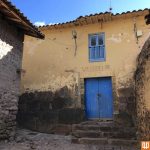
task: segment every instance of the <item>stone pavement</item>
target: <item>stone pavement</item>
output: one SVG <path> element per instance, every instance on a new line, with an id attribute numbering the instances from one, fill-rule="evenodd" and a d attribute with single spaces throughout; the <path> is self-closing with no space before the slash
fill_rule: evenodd
<path id="1" fill-rule="evenodd" d="M 27 130 L 22 129 L 21 131 L 20 129 L 18 130 L 14 141 L 6 141 L 0 142 L 0 150 L 138 150 L 137 148 L 125 147 L 118 146 L 96 145 L 90 145 L 76 144 L 72 144 L 71 141 L 71 136 L 58 135 L 39 133 Z"/>

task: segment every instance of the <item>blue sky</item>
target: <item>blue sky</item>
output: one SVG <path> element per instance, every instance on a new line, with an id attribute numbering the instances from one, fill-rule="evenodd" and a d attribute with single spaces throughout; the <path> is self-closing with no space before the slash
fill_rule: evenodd
<path id="1" fill-rule="evenodd" d="M 110 6 L 110 0 L 12 0 L 10 1 L 15 5 L 30 19 L 32 23 L 39 22 L 43 22 L 47 24 L 54 23 L 60 23 L 73 20 L 80 16 L 82 16 L 96 13 L 108 11 Z M 112 1 L 113 13 L 135 10 L 147 8 L 150 8 L 150 0 L 111 0 Z"/>

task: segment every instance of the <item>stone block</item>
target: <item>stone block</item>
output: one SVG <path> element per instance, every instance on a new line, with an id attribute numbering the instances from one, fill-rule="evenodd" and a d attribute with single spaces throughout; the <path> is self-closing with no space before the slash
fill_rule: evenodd
<path id="1" fill-rule="evenodd" d="M 66 108 L 67 109 L 63 109 L 59 111 L 59 123 L 68 124 L 73 124 L 82 122 L 85 118 L 85 114 L 84 110 L 80 109 Z"/>
<path id="2" fill-rule="evenodd" d="M 72 125 L 60 124 L 58 124 L 54 126 L 51 131 L 53 133 L 61 135 L 67 135 L 71 134 L 72 130 Z"/>

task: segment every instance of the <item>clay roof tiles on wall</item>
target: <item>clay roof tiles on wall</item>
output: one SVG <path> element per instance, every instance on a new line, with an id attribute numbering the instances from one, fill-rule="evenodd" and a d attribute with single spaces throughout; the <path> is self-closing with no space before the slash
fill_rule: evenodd
<path id="1" fill-rule="evenodd" d="M 10 1 L 6 0 L 0 0 L 0 12 L 3 16 L 4 18 L 23 30 L 25 34 L 35 37 L 43 39 L 44 38 L 44 34 L 41 33 L 36 26 L 33 25 L 27 17 L 25 17 L 23 13 L 13 5 Z"/>
<path id="2" fill-rule="evenodd" d="M 137 14 L 141 12 L 148 11 L 146 12 L 150 11 L 150 9 L 146 8 L 144 9 L 142 11 L 142 9 L 130 11 L 119 13 L 114 14 L 109 12 L 103 12 L 87 15 L 78 17 L 78 18 L 72 21 L 66 22 L 55 24 L 50 25 L 40 26 L 41 29 L 44 29 L 48 27 L 54 28 L 52 27 L 56 28 L 54 27 L 62 27 L 66 25 L 71 25 L 71 24 L 76 26 L 81 25 L 82 25 L 83 20 L 84 21 L 87 21 L 89 19 L 93 19 L 91 18 L 97 17 L 97 22 L 106 21 L 108 19 L 109 22 L 111 19 L 112 18 L 117 17 L 124 15 L 131 14 Z M 111 15 L 111 18 L 110 17 Z"/>

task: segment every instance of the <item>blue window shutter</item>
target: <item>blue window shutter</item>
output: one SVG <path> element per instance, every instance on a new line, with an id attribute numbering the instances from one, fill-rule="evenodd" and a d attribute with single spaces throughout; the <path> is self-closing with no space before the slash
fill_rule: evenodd
<path id="1" fill-rule="evenodd" d="M 91 62 L 98 61 L 104 61 L 105 59 L 105 43 L 104 45 L 105 41 L 104 42 L 105 38 L 105 34 L 103 33 L 98 33 L 100 34 L 95 34 L 89 35 L 89 58 Z M 94 36 L 94 39 L 96 36 L 96 45 L 92 46 L 91 43 L 91 38 L 92 40 Z M 99 39 L 100 38 L 102 39 Z"/>

